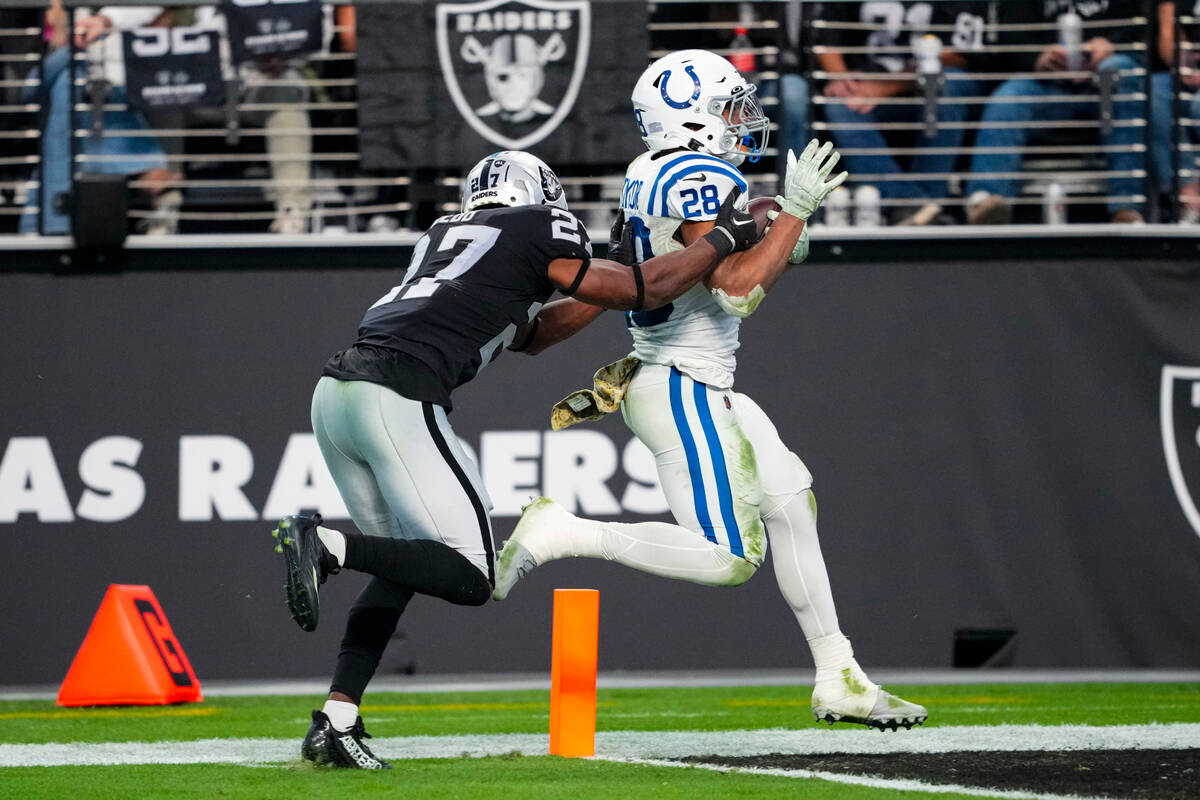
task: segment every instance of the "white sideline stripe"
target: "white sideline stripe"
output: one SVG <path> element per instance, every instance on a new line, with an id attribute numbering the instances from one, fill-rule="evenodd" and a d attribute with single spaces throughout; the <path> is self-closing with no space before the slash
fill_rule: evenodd
<path id="1" fill-rule="evenodd" d="M 749 756 L 775 753 L 818 754 L 842 753 L 867 754 L 981 751 L 1135 749 L 1177 749 L 1200 748 L 1200 722 L 1124 726 L 1040 725 L 950 726 L 888 733 L 859 729 L 769 729 L 712 732 L 692 731 L 627 731 L 599 732 L 596 736 L 597 757 L 608 760 L 667 759 L 695 755 Z M 258 764 L 291 761 L 299 758 L 299 739 L 246 738 L 185 741 L 21 744 L 0 744 L 0 767 L 39 766 L 215 763 Z M 544 733 L 373 738 L 369 746 L 384 759 L 477 757 L 518 753 L 531 756 L 548 755 L 548 738 Z"/>
<path id="2" fill-rule="evenodd" d="M 871 668 L 871 678 L 880 684 L 931 685 L 1109 682 L 1140 683 L 1200 683 L 1200 670 L 1034 669 L 985 669 Z M 701 670 L 603 671 L 598 674 L 598 688 L 663 688 L 753 686 L 784 686 L 811 687 L 812 670 L 782 669 L 757 669 L 753 670 Z M 550 675 L 545 672 L 531 673 L 486 673 L 404 676 L 378 676 L 371 682 L 371 691 L 409 693 L 550 690 Z M 267 680 L 201 680 L 205 697 L 244 696 L 326 695 L 329 688 L 329 677 L 307 679 Z M 58 685 L 0 686 L 0 701 L 53 700 L 57 696 Z"/>
<path id="3" fill-rule="evenodd" d="M 692 767 L 716 772 L 766 775 L 793 778 L 809 778 L 867 787 L 939 794 L 960 794 L 972 796 L 1021 800 L 1028 798 L 1034 800 L 1112 800 L 1108 798 L 1087 796 L 1038 793 L 1021 790 L 1002 790 L 952 784 L 934 784 L 912 779 L 892 779 L 832 772 L 805 770 L 789 770 L 774 768 L 729 767 L 710 764 L 689 764 L 676 761 L 647 760 L 629 760 L 629 762 L 654 766 L 681 767 Z"/>

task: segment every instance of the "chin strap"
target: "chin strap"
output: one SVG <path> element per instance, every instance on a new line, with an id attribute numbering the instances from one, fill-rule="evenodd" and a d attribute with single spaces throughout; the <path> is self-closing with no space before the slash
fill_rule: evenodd
<path id="1" fill-rule="evenodd" d="M 753 136 L 747 135 L 743 137 L 741 144 L 744 147 L 753 148 L 756 142 Z M 761 152 L 759 154 L 748 156 L 748 159 L 751 164 L 757 163 L 761 158 Z"/>

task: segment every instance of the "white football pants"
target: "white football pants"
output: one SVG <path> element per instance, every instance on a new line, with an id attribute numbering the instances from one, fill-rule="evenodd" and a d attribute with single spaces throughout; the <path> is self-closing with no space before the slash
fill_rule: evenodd
<path id="1" fill-rule="evenodd" d="M 325 461 L 355 524 L 364 534 L 439 541 L 461 553 L 494 584 L 494 551 L 489 513 L 493 507 L 475 463 L 464 452 L 441 406 L 407 399 L 385 387 L 365 381 L 342 381 L 323 375 L 314 392 L 311 411 L 312 427 Z"/>
<path id="2" fill-rule="evenodd" d="M 773 561 L 777 581 L 808 641 L 840 631 L 828 577 L 818 541 L 815 500 L 811 491 L 812 477 L 802 461 L 783 444 L 774 425 L 752 399 L 741 393 L 707 387 L 669 366 L 642 364 L 634 375 L 621 406 L 627 426 L 653 453 L 664 492 L 677 523 L 673 541 L 694 550 L 699 538 L 759 566 L 765 556 L 768 538 L 775 551 Z M 657 550 L 658 563 L 655 569 L 629 564 L 659 574 L 671 574 L 672 549 L 661 545 Z M 663 523 L 645 523 L 620 527 L 632 529 Z M 675 576 L 690 579 L 686 573 Z"/>

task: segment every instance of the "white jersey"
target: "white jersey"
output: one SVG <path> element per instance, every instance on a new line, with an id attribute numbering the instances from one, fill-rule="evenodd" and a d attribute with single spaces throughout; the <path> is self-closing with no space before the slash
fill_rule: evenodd
<path id="1" fill-rule="evenodd" d="M 685 247 L 675 235 L 683 221 L 714 220 L 728 193 L 735 187 L 743 190 L 737 206 L 745 208 L 747 181 L 735 167 L 715 156 L 682 150 L 647 152 L 635 159 L 627 168 L 621 204 L 627 220 L 633 224 L 638 262 Z M 708 289 L 701 281 L 667 306 L 625 314 L 634 342 L 634 355 L 646 363 L 674 366 L 693 379 L 718 389 L 731 387 L 736 363 L 734 353 L 739 346 L 739 319 L 725 312 L 716 302 Z"/>

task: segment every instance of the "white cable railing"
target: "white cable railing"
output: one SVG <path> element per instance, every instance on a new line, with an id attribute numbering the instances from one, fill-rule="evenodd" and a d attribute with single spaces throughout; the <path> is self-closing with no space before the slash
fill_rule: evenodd
<path id="1" fill-rule="evenodd" d="M 1033 69 L 1034 60 L 1057 40 L 1063 20 L 1036 22 L 1005 20 L 1005 5 L 993 5 L 1000 15 L 986 20 L 961 4 L 954 24 L 955 3 L 944 3 L 942 19 L 872 21 L 853 12 L 811 20 L 813 64 L 808 74 L 813 108 L 818 111 L 811 128 L 832 137 L 850 164 L 849 189 L 871 184 L 880 188 L 882 208 L 968 204 L 971 186 L 986 186 L 988 191 L 1017 192 L 1006 205 L 1030 206 L 1052 197 L 1065 206 L 1145 207 L 1149 214 L 1159 200 L 1154 159 L 1161 165 L 1162 148 L 1148 146 L 1161 128 L 1152 126 L 1150 73 L 1146 66 L 1154 41 L 1147 13 L 1100 20 L 1075 19 L 1081 45 L 1095 36 L 1112 37 L 1104 52 L 1124 58 L 1118 69 L 1062 68 L 1066 58 L 1046 63 L 1055 69 Z M 907 159 L 938 156 L 948 167 L 937 172 L 907 170 L 903 160 L 895 172 L 853 166 L 855 159 Z M 890 188 L 906 181 L 947 187 L 936 197 L 889 197 Z M 885 90 L 859 93 L 840 85 L 832 97 L 822 94 L 823 85 L 839 82 L 886 82 Z M 1054 114 L 1020 112 L 1027 103 L 1057 110 Z M 1021 92 L 1016 81 L 1036 81 L 1039 92 Z M 901 80 L 915 90 L 884 97 Z M 917 44 L 933 50 L 922 63 Z M 1181 51 L 1193 49 L 1184 36 Z M 1136 168 L 1130 168 L 1130 156 L 1137 156 Z M 1008 80 L 1004 93 L 993 91 Z M 913 37 L 907 46 L 899 34 Z M 1158 10 L 1146 2 L 1144 11 Z M 881 108 L 885 116 L 869 113 Z M 1187 175 L 1176 169 L 1176 179 Z"/>
<path id="2" fill-rule="evenodd" d="M 999 71 L 977 64 L 974 57 L 1033 59 L 1057 24 L 985 20 L 979 42 L 960 69 L 941 72 L 943 82 L 973 81 L 981 88 L 973 92 L 908 93 L 871 100 L 874 105 L 909 111 L 967 108 L 966 120 L 832 121 L 824 115 L 835 107 L 855 107 L 855 99 L 821 94 L 827 81 L 919 81 L 912 48 L 901 43 L 832 45 L 819 39 L 824 34 L 935 34 L 944 38 L 949 56 L 957 24 L 897 24 L 812 18 L 802 3 L 806 47 L 796 52 L 784 22 L 785 0 L 658 0 L 650 5 L 648 60 L 667 54 L 684 38 L 724 56 L 754 58 L 756 82 L 773 85 L 799 70 L 808 87 L 807 130 L 838 141 L 841 134 L 882 132 L 887 146 L 837 145 L 845 157 L 953 156 L 955 165 L 941 172 L 886 173 L 861 169 L 851 176 L 852 186 L 897 184 L 905 180 L 946 182 L 948 191 L 935 200 L 957 208 L 967 202 L 962 188 L 980 174 L 966 167 L 971 156 L 1018 155 L 1024 162 L 1020 168 L 986 173 L 988 177 L 1020 183 L 1013 207 L 1036 206 L 1050 183 L 1066 189 L 1065 206 L 1098 208 L 1114 201 L 1142 204 L 1152 201 L 1150 72 L 1143 66 L 1113 71 L 1104 85 L 1090 69 L 1033 70 L 1027 67 Z M 220 230 L 220 222 L 275 220 L 271 197 L 281 189 L 303 189 L 326 204 L 310 213 L 310 220 L 340 212 L 328 206 L 340 197 L 361 223 L 365 214 L 397 215 L 400 226 L 410 228 L 417 222 L 414 212 L 429 199 L 409 200 L 417 178 L 368 175 L 360 167 L 356 54 L 333 49 L 305 55 L 302 73 L 242 75 L 235 98 L 198 120 L 189 114 L 138 130 L 103 129 L 102 135 L 113 141 L 157 140 L 163 147 L 162 163 L 180 176 L 168 183 L 184 197 L 175 217 L 199 230 Z M 22 93 L 41 88 L 39 81 L 20 72 L 41 62 L 41 50 L 0 55 L 0 112 L 8 123 L 0 132 L 0 148 L 33 146 L 33 151 L 1 154 L 0 179 L 0 211 L 10 218 L 38 183 L 18 174 L 38 166 L 44 100 L 21 101 Z M 93 109 L 121 115 L 134 109 L 114 98 L 96 106 L 86 100 L 89 81 L 87 54 L 80 51 L 74 83 L 82 97 L 71 105 L 77 124 L 74 159 L 80 168 L 112 169 L 139 163 L 139 155 L 86 152 L 85 144 L 97 134 L 85 124 Z M 1107 109 L 1108 119 L 985 121 L 978 117 L 981 108 L 1027 103 L 1086 104 Z M 1113 52 L 1142 63 L 1149 57 L 1149 17 L 1142 15 L 1083 22 L 1084 39 L 1134 30 L 1135 35 L 1114 43 Z M 1195 180 L 1197 118 L 1186 112 L 1175 115 L 1171 126 L 1183 139 L 1171 147 L 1174 188 L 1163 196 L 1171 204 L 1181 196 L 1178 186 Z M 600 174 L 562 180 L 572 194 L 571 207 L 598 214 L 613 206 L 621 174 Z M 744 169 L 767 173 L 757 187 L 773 186 L 783 142 L 779 125 L 785 109 L 777 92 L 762 103 L 773 118 L 771 146 L 758 166 Z M 851 61 L 876 55 L 901 59 L 901 70 L 823 69 L 817 59 L 836 53 Z M 1055 136 L 1051 141 L 1032 140 L 1015 147 L 979 146 L 973 139 L 983 130 L 1038 132 Z M 1080 90 L 1059 89 L 1049 94 L 996 96 L 990 91 L 1003 80 L 1036 80 Z M 434 205 L 451 208 L 459 187 L 455 176 L 439 168 L 420 180 L 439 190 Z M 312 153 L 268 152 L 271 136 L 306 137 Z M 961 133 L 961 145 L 947 147 L 924 144 L 930 129 Z M 262 117 L 285 112 L 303 113 L 307 126 L 263 124 Z M 40 43 L 41 27 L 0 27 L 0 37 L 22 37 Z M 267 174 L 278 165 L 307 165 L 308 179 Z M 1200 94 L 1178 80 L 1173 95 L 1182 110 Z M 1104 169 L 1107 156 L 1136 156 L 1137 169 Z M 301 89 L 307 96 L 292 103 L 252 93 Z M 232 210 L 189 209 L 193 197 L 206 203 L 219 202 L 225 190 Z M 1108 180 L 1136 181 L 1143 191 L 1119 193 L 1104 190 Z M 1096 142 L 1100 129 L 1135 136 L 1133 143 Z M 920 206 L 921 199 L 883 198 L 883 208 Z M 1200 40 L 1200 21 L 1183 14 L 1176 21 Z M 157 189 L 161 184 L 131 176 L 128 186 L 136 191 Z M 753 37 L 751 46 L 732 47 L 729 40 L 741 29 Z M 1114 116 L 1113 106 L 1138 104 L 1136 117 Z M 1176 52 L 1193 55 L 1200 47 L 1184 36 Z M 388 192 L 387 202 L 361 202 L 363 193 Z M 351 26 L 335 25 L 327 31 L 335 38 L 355 32 Z M 1174 73 L 1184 80 L 1200 72 L 1184 63 Z M 157 212 L 136 207 L 129 215 L 136 220 L 150 218 Z M 937 6 L 966 7 L 955 0 L 934 0 Z M 239 72 L 225 64 L 226 79 Z M 627 124 L 622 118 L 602 124 Z"/>

